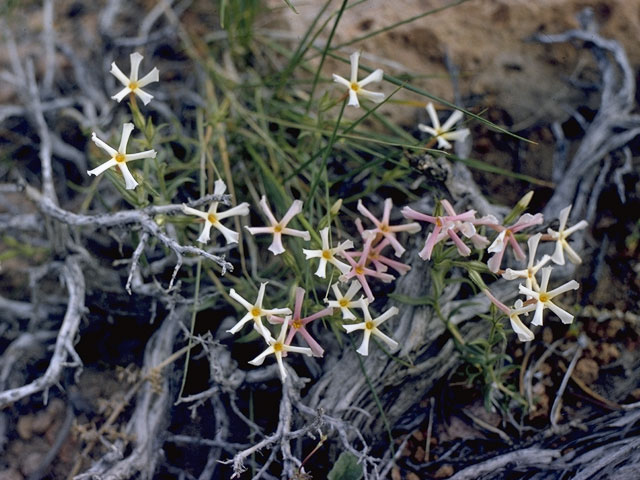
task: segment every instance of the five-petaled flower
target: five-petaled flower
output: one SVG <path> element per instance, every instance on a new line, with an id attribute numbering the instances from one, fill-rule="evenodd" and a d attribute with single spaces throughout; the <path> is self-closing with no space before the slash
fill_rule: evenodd
<path id="1" fill-rule="evenodd" d="M 286 251 L 282 243 L 282 235 L 288 235 L 302 238 L 307 241 L 311 240 L 309 232 L 287 228 L 288 223 L 292 220 L 293 217 L 302 211 L 303 202 L 299 200 L 294 201 L 280 222 L 278 222 L 272 212 L 266 200 L 266 197 L 263 195 L 260 201 L 260 205 L 271 225 L 267 227 L 245 227 L 252 235 L 269 233 L 273 234 L 273 239 L 272 244 L 268 248 L 274 255 L 278 255 Z"/>
<path id="2" fill-rule="evenodd" d="M 223 212 L 216 211 L 220 202 L 214 201 L 211 204 L 207 212 L 203 212 L 199 210 L 183 205 L 183 211 L 187 214 L 195 215 L 203 219 L 205 222 L 203 229 L 197 240 L 202 243 L 207 243 L 210 238 L 210 233 L 211 227 L 214 227 L 222 233 L 226 240 L 227 244 L 232 243 L 238 243 L 238 233 L 222 225 L 219 221 L 225 218 L 237 215 L 245 216 L 249 214 L 249 204 L 245 202 Z M 214 195 L 222 195 L 226 190 L 226 186 L 223 181 L 219 179 L 215 182 L 214 191 Z"/>
<path id="3" fill-rule="evenodd" d="M 335 299 L 327 301 L 329 307 L 340 309 L 342 313 L 343 319 L 355 320 L 356 318 L 350 309 L 353 308 L 367 309 L 367 303 L 363 296 L 356 300 L 353 299 L 355 295 L 361 288 L 361 284 L 356 281 L 352 281 L 346 293 L 343 296 L 338 287 L 338 283 L 334 283 L 331 287 L 334 293 Z"/>
<path id="4" fill-rule="evenodd" d="M 358 353 L 364 356 L 368 355 L 369 342 L 371 334 L 379 338 L 389 345 L 390 349 L 394 349 L 398 346 L 397 342 L 385 334 L 378 328 L 380 325 L 391 317 L 398 313 L 398 307 L 392 307 L 374 320 L 372 317 L 367 307 L 364 310 L 364 322 L 353 324 L 343 324 L 343 328 L 349 333 L 358 330 L 364 330 L 364 337 L 360 346 L 357 350 Z"/>
<path id="5" fill-rule="evenodd" d="M 269 332 L 262 323 L 262 316 L 281 315 L 290 315 L 292 311 L 288 308 L 264 309 L 262 306 L 265 290 L 267 283 L 261 283 L 256 301 L 253 305 L 241 296 L 232 288 L 229 295 L 246 309 L 247 313 L 227 332 L 234 334 L 238 332 L 246 323 L 252 320 L 254 321 L 254 327 L 265 339 L 271 336 Z"/>
<path id="6" fill-rule="evenodd" d="M 365 237 L 369 235 L 378 236 L 382 236 L 388 240 L 394 249 L 395 256 L 400 257 L 406 250 L 396 238 L 396 233 L 404 231 L 411 233 L 418 233 L 421 229 L 419 224 L 415 222 L 404 224 L 390 226 L 389 221 L 390 214 L 393 204 L 392 199 L 387 198 L 384 203 L 382 219 L 378 220 L 363 204 L 361 200 L 358 200 L 357 207 L 358 211 L 374 223 L 375 229 L 364 230 L 363 235 Z"/>
<path id="7" fill-rule="evenodd" d="M 128 169 L 126 163 L 130 161 L 146 158 L 156 158 L 156 150 L 149 150 L 134 154 L 127 154 L 126 149 L 129 138 L 134 128 L 133 123 L 125 123 L 123 126 L 121 141 L 117 150 L 111 147 L 97 137 L 95 132 L 92 133 L 92 139 L 95 144 L 110 155 L 111 159 L 99 166 L 91 170 L 87 171 L 87 175 L 99 175 L 108 169 L 114 166 L 118 166 L 125 180 L 125 188 L 129 190 L 134 189 L 138 184 Z"/>
<path id="8" fill-rule="evenodd" d="M 123 84 L 124 88 L 119 92 L 110 98 L 119 102 L 123 99 L 130 93 L 137 94 L 146 106 L 154 96 L 142 90 L 148 84 L 159 81 L 159 70 L 155 67 L 146 75 L 139 80 L 139 67 L 142 60 L 143 56 L 137 52 L 130 54 L 131 70 L 128 78 L 117 66 L 113 61 L 110 72 Z"/>
<path id="9" fill-rule="evenodd" d="M 269 334 L 265 339 L 269 346 L 266 350 L 249 362 L 250 364 L 258 366 L 262 364 L 265 358 L 270 354 L 274 354 L 275 356 L 280 370 L 282 381 L 284 381 L 287 376 L 283 361 L 283 355 L 289 352 L 301 353 L 309 356 L 313 353 L 311 349 L 307 347 L 296 347 L 289 345 L 285 342 L 285 338 L 289 321 L 289 316 L 283 322 L 277 339 L 275 339 Z"/>
<path id="10" fill-rule="evenodd" d="M 357 79 L 358 65 L 360 53 L 355 51 L 350 57 L 351 65 L 351 70 L 350 81 L 336 74 L 333 74 L 334 81 L 348 87 L 349 100 L 348 105 L 352 106 L 359 107 L 358 95 L 362 95 L 366 98 L 378 103 L 383 101 L 385 96 L 383 93 L 366 90 L 363 87 L 372 82 L 377 82 L 382 80 L 383 76 L 383 69 L 377 69 L 365 78 L 359 81 Z"/>
<path id="11" fill-rule="evenodd" d="M 440 216 L 431 216 L 417 211 L 407 206 L 402 209 L 402 213 L 405 218 L 432 223 L 435 225 L 434 230 L 427 237 L 424 248 L 419 252 L 419 256 L 425 260 L 430 260 L 434 248 L 437 243 L 449 237 L 455 244 L 460 255 L 467 256 L 471 253 L 470 249 L 457 234 L 458 230 L 470 238 L 477 234 L 471 222 L 475 221 L 475 210 L 470 210 L 461 214 Z M 442 200 L 441 203 L 445 205 L 446 200 Z"/>
<path id="12" fill-rule="evenodd" d="M 502 275 L 504 279 L 512 280 L 519 278 L 525 278 L 525 286 L 530 289 L 538 290 L 539 286 L 536 277 L 537 272 L 548 263 L 551 258 L 547 255 L 544 255 L 534 266 L 535 257 L 538 245 L 542 234 L 539 233 L 528 238 L 529 255 L 529 259 L 527 268 L 523 270 L 514 270 L 510 268 L 507 268 Z"/>
<path id="13" fill-rule="evenodd" d="M 296 290 L 295 302 L 293 316 L 283 318 L 273 315 L 269 320 L 270 323 L 282 323 L 287 321 L 291 329 L 284 343 L 289 346 L 295 334 L 299 333 L 310 347 L 314 356 L 323 357 L 324 350 L 305 328 L 311 321 L 333 314 L 333 307 L 328 307 L 305 318 L 301 318 L 301 312 L 305 291 L 303 288 L 298 287 Z"/>
<path id="14" fill-rule="evenodd" d="M 535 300 L 535 312 L 532 325 L 542 325 L 543 315 L 544 308 L 548 308 L 558 316 L 564 324 L 570 324 L 573 320 L 573 315 L 560 308 L 551 301 L 554 297 L 570 290 L 574 290 L 579 288 L 579 283 L 574 279 L 550 291 L 547 291 L 550 275 L 553 267 L 546 267 L 542 269 L 542 278 L 539 290 L 535 291 L 519 284 L 519 292 Z"/>
<path id="15" fill-rule="evenodd" d="M 508 244 L 511 244 L 516 259 L 520 260 L 524 260 L 526 256 L 515 238 L 514 234 L 529 227 L 543 223 L 543 215 L 540 213 L 533 215 L 527 213 L 522 215 L 514 224 L 508 227 L 499 224 L 495 217 L 490 216 L 484 217 L 477 222 L 478 224 L 482 223 L 500 232 L 487 251 L 493 254 L 487 263 L 490 271 L 495 273 L 499 271 L 502 260 Z"/>
<path id="16" fill-rule="evenodd" d="M 448 141 L 463 141 L 470 133 L 469 129 L 465 128 L 451 131 L 452 127 L 463 117 L 463 113 L 458 110 L 454 111 L 442 126 L 441 126 L 433 104 L 430 102 L 425 106 L 431 120 L 433 127 L 422 124 L 418 125 L 419 130 L 428 133 L 438 140 L 438 148 L 447 149 L 451 149 L 453 145 Z"/>
<path id="17" fill-rule="evenodd" d="M 385 283 L 390 283 L 395 279 L 392 275 L 374 270 L 368 267 L 370 253 L 374 236 L 367 236 L 362 252 L 349 252 L 345 257 L 351 266 L 351 270 L 339 277 L 340 282 L 345 282 L 355 277 L 361 284 L 368 300 L 372 302 L 375 298 L 366 279 L 366 276 L 376 277 Z M 353 259 L 354 255 L 359 257 L 357 262 Z"/>
<path id="18" fill-rule="evenodd" d="M 561 210 L 559 217 L 560 224 L 557 232 L 549 228 L 547 232 L 549 237 L 556 242 L 556 247 L 554 253 L 551 258 L 553 262 L 559 265 L 564 265 L 565 261 L 563 252 L 566 250 L 567 255 L 572 263 L 576 264 L 580 264 L 582 261 L 580 257 L 572 248 L 568 243 L 567 239 L 571 234 L 577 230 L 586 228 L 588 224 L 587 220 L 582 220 L 573 226 L 567 229 L 566 226 L 572 205 L 570 205 Z"/>
<path id="19" fill-rule="evenodd" d="M 340 270 L 341 274 L 347 273 L 351 267 L 337 259 L 335 255 L 344 255 L 346 249 L 347 250 L 353 248 L 353 242 L 348 239 L 332 249 L 329 244 L 329 227 L 324 227 L 320 232 L 322 243 L 322 248 L 319 250 L 314 250 L 302 249 L 306 259 L 316 258 L 320 258 L 319 266 L 314 275 L 324 279 L 326 275 L 326 267 L 327 263 L 330 263 Z"/>

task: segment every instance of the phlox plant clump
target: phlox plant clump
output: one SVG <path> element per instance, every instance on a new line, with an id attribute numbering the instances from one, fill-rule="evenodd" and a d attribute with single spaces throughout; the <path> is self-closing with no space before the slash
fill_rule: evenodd
<path id="1" fill-rule="evenodd" d="M 295 199 L 284 189 L 279 202 L 263 193 L 257 205 L 267 223 L 263 225 L 246 225 L 239 231 L 237 218 L 249 218 L 251 203 L 247 201 L 221 211 L 218 198 L 226 192 L 227 184 L 220 177 L 212 183 L 215 198 L 204 211 L 183 204 L 182 211 L 190 221 L 195 217 L 204 224 L 196 241 L 204 246 L 212 243 L 211 228 L 223 234 L 225 248 L 241 247 L 241 232 L 249 233 L 259 252 L 264 244 L 259 236 L 269 234 L 272 240 L 267 248 L 274 257 L 301 260 L 295 267 L 320 279 L 315 291 L 306 291 L 294 281 L 289 285 L 293 301 L 274 300 L 267 295 L 268 279 L 260 282 L 254 301 L 247 300 L 249 292 L 242 295 L 233 287 L 226 293 L 243 314 L 227 332 L 234 336 L 245 330 L 266 345 L 266 349 L 249 363 L 260 366 L 270 354 L 274 355 L 283 382 L 287 376 L 286 358 L 296 353 L 322 359 L 326 349 L 322 344 L 330 337 L 323 332 L 328 322 L 340 326 L 333 333 L 356 339 L 362 329 L 363 337 L 355 351 L 364 357 L 380 348 L 393 355 L 398 349 L 400 340 L 394 339 L 393 317 L 402 313 L 401 306 L 384 305 L 384 298 L 376 297 L 377 283 L 391 283 L 411 270 L 413 261 L 430 262 L 432 275 L 446 275 L 452 264 L 441 259 L 455 260 L 464 269 L 467 264 L 471 280 L 480 288 L 509 323 L 520 341 L 532 341 L 536 335 L 526 324 L 541 326 L 546 309 L 566 323 L 572 323 L 573 315 L 557 303 L 560 296 L 579 287 L 575 279 L 551 288 L 552 264 L 563 265 L 566 258 L 575 264 L 582 260 L 567 240 L 571 234 L 588 226 L 584 220 L 568 227 L 570 205 L 558 213 L 559 230 L 548 228 L 546 233 L 536 231 L 544 222 L 543 214 L 524 213 L 528 200 L 515 206 L 516 215 L 505 222 L 492 216 L 478 216 L 474 209 L 460 210 L 451 199 L 441 198 L 435 211 L 420 211 L 408 205 L 395 209 L 391 197 L 377 203 L 373 198 L 358 199 L 351 234 L 341 226 L 345 223 L 339 211 L 330 211 L 315 225 L 305 216 L 305 199 Z M 125 152 L 135 124 L 127 122 L 123 127 L 119 149 L 112 148 L 93 133 L 92 141 L 111 156 L 110 160 L 86 173 L 97 175 L 116 165 L 122 174 L 128 191 L 139 185 L 127 167 L 127 162 L 142 159 L 156 160 L 156 149 L 130 154 Z M 126 77 L 113 62 L 111 72 L 125 87 L 112 98 L 120 103 L 128 94 L 134 118 L 142 116 L 135 102 L 136 95 L 147 106 L 154 98 L 141 88 L 160 79 L 157 68 L 138 80 L 141 54 L 132 53 L 130 77 Z M 358 82 L 359 52 L 351 54 L 351 74 L 349 80 L 334 74 L 334 81 L 349 88 L 342 107 L 361 107 L 359 97 L 379 103 L 386 95 L 363 89 L 369 83 L 383 81 L 384 75 L 380 68 Z M 434 104 L 425 105 L 433 126 L 418 125 L 419 130 L 430 135 L 440 149 L 450 149 L 453 141 L 463 141 L 471 134 L 467 128 L 453 130 L 464 114 L 456 110 L 441 126 Z M 494 295 L 479 273 L 501 277 L 513 283 L 514 302 L 509 306 Z M 407 248 L 412 234 L 424 242 L 416 260 L 408 260 Z M 509 246 L 518 263 L 527 260 L 526 267 L 504 266 Z M 537 255 L 544 243 L 553 243 L 553 254 Z M 528 260 L 521 246 L 522 241 L 528 244 Z M 381 340 L 372 347 L 372 339 Z M 146 135 L 151 143 L 154 135 Z M 473 255 L 473 262 L 464 262 Z"/>

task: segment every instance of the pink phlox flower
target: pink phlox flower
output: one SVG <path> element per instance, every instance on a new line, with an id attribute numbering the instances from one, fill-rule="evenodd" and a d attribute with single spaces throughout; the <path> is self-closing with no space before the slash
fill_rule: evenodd
<path id="1" fill-rule="evenodd" d="M 351 270 L 340 277 L 340 281 L 345 282 L 355 277 L 361 284 L 368 300 L 372 301 L 375 299 L 369 286 L 366 277 L 369 276 L 377 278 L 388 284 L 395 279 L 392 275 L 380 272 L 367 267 L 368 258 L 370 253 L 372 243 L 374 239 L 374 236 L 369 236 L 365 242 L 362 252 L 354 252 L 354 254 L 346 255 L 345 258 L 351 266 Z M 359 258 L 357 262 L 351 257 L 358 254 Z"/>
<path id="2" fill-rule="evenodd" d="M 354 301 L 354 296 L 361 288 L 361 284 L 357 281 L 352 281 L 346 293 L 343 296 L 338 287 L 338 283 L 334 283 L 331 287 L 335 296 L 335 300 L 325 300 L 330 308 L 341 309 L 343 319 L 355 320 L 356 318 L 350 309 L 355 308 L 365 309 L 367 306 L 366 300 L 362 297 Z"/>
<path id="3" fill-rule="evenodd" d="M 336 74 L 333 74 L 334 82 L 340 83 L 348 88 L 349 100 L 348 105 L 351 106 L 359 107 L 358 94 L 374 102 L 379 103 L 383 101 L 385 96 L 384 93 L 374 92 L 361 88 L 372 82 L 380 82 L 383 78 L 383 69 L 377 69 L 362 80 L 358 81 L 357 78 L 358 67 L 360 52 L 355 52 L 350 55 L 350 79 L 348 80 Z"/>
<path id="4" fill-rule="evenodd" d="M 553 262 L 559 265 L 565 265 L 564 252 L 565 250 L 570 261 L 575 264 L 580 264 L 582 261 L 580 257 L 567 242 L 567 238 L 575 231 L 586 228 L 588 224 L 587 220 L 582 220 L 573 226 L 567 229 L 566 226 L 572 205 L 570 205 L 561 210 L 559 217 L 560 224 L 557 232 L 549 228 L 547 232 L 550 239 L 556 241 L 556 245 L 555 250 L 551 258 Z"/>
<path id="5" fill-rule="evenodd" d="M 425 106 L 433 126 L 429 126 L 422 124 L 418 124 L 418 129 L 431 135 L 438 140 L 438 148 L 446 149 L 450 149 L 453 147 L 449 141 L 463 141 L 470 133 L 469 129 L 465 128 L 454 131 L 451 131 L 452 127 L 463 117 L 463 113 L 456 109 L 441 127 L 441 125 L 433 104 L 430 102 Z"/>
<path id="6" fill-rule="evenodd" d="M 135 189 L 138 183 L 130 172 L 127 166 L 127 162 L 145 158 L 155 158 L 157 153 L 154 149 L 133 154 L 126 154 L 127 143 L 134 128 L 134 123 L 125 123 L 123 126 L 121 140 L 117 150 L 113 148 L 97 137 L 96 133 L 92 131 L 92 141 L 100 148 L 104 150 L 107 154 L 111 156 L 110 160 L 91 170 L 87 171 L 87 174 L 96 176 L 101 174 L 113 166 L 117 166 L 123 175 L 125 182 L 125 189 L 130 190 Z"/>
<path id="7" fill-rule="evenodd" d="M 527 258 L 522 249 L 516 240 L 514 234 L 531 226 L 541 224 L 544 216 L 540 213 L 533 215 L 527 213 L 522 215 L 514 224 L 508 227 L 495 223 L 485 223 L 487 225 L 500 233 L 489 247 L 488 252 L 493 254 L 487 263 L 490 271 L 495 273 L 499 271 L 507 245 L 510 244 L 516 258 L 521 261 Z"/>
<path id="8" fill-rule="evenodd" d="M 485 294 L 491 301 L 500 310 L 508 316 L 512 328 L 521 342 L 527 342 L 532 340 L 535 338 L 533 332 L 520 320 L 520 316 L 536 309 L 534 304 L 523 306 L 522 300 L 518 299 L 515 303 L 513 308 L 509 308 L 501 302 L 487 289 L 483 290 Z"/>
<path id="9" fill-rule="evenodd" d="M 114 75 L 122 84 L 125 87 L 111 98 L 119 102 L 127 96 L 131 92 L 140 97 L 146 106 L 151 100 L 154 97 L 141 89 L 148 84 L 159 81 L 159 70 L 155 67 L 146 75 L 142 78 L 138 80 L 139 72 L 139 67 L 142 60 L 143 56 L 136 51 L 130 55 L 131 68 L 129 78 L 117 67 L 114 61 L 111 65 L 110 73 Z"/>
<path id="10" fill-rule="evenodd" d="M 344 324 L 343 327 L 348 333 L 358 330 L 364 330 L 364 335 L 363 340 L 360 346 L 357 350 L 358 353 L 364 356 L 368 356 L 369 343 L 370 337 L 372 334 L 385 342 L 393 350 L 397 348 L 398 344 L 397 342 L 382 332 L 378 327 L 384 322 L 399 312 L 397 307 L 392 307 L 381 315 L 374 319 L 372 318 L 368 308 L 363 310 L 364 316 L 364 321 L 356 324 Z"/>
<path id="11" fill-rule="evenodd" d="M 229 295 L 246 309 L 247 313 L 232 328 L 226 331 L 232 334 L 236 333 L 248 322 L 253 320 L 255 328 L 265 339 L 270 336 L 270 332 L 265 328 L 262 322 L 262 316 L 268 317 L 272 315 L 286 315 L 291 314 L 291 310 L 287 308 L 264 309 L 262 305 L 264 298 L 266 283 L 261 283 L 256 301 L 252 304 L 246 300 L 241 296 L 232 288 Z"/>
<path id="12" fill-rule="evenodd" d="M 490 242 L 485 236 L 478 234 L 475 225 L 479 220 L 473 219 L 468 221 L 454 220 L 454 229 L 462 234 L 472 242 L 477 249 L 484 249 Z M 453 207 L 449 201 L 444 198 L 441 203 L 448 216 L 453 217 L 457 215 Z"/>
<path id="13" fill-rule="evenodd" d="M 535 311 L 534 318 L 532 322 L 533 325 L 542 325 L 544 308 L 548 308 L 558 316 L 564 324 L 572 323 L 574 316 L 554 304 L 551 300 L 555 297 L 570 290 L 574 290 L 579 288 L 579 282 L 572 280 L 552 290 L 548 291 L 548 285 L 551 272 L 553 267 L 544 267 L 542 270 L 542 278 L 539 290 L 535 291 L 526 287 L 523 285 L 519 285 L 519 289 L 520 293 L 526 295 L 530 298 L 535 300 Z"/>
<path id="14" fill-rule="evenodd" d="M 296 293 L 294 309 L 292 317 L 286 317 L 291 328 L 287 337 L 284 343 L 290 345 L 295 334 L 299 333 L 310 347 L 315 357 L 323 357 L 324 350 L 306 329 L 306 325 L 312 321 L 333 314 L 333 307 L 328 307 L 307 317 L 301 319 L 301 310 L 305 292 L 306 291 L 298 286 Z M 274 323 L 283 323 L 286 319 L 274 315 L 270 317 L 269 322 Z"/>
<path id="15" fill-rule="evenodd" d="M 430 260 L 434 248 L 437 243 L 449 237 L 455 244 L 461 256 L 468 256 L 471 252 L 470 248 L 466 245 L 458 235 L 457 230 L 463 225 L 468 222 L 472 222 L 475 218 L 475 210 L 470 210 L 461 214 L 440 216 L 435 217 L 421 213 L 407 206 L 402 209 L 402 214 L 407 218 L 431 223 L 435 225 L 433 230 L 427 237 L 424 248 L 419 252 L 419 256 L 425 260 Z M 467 227 L 465 227 L 466 231 L 470 233 Z"/>
<path id="16" fill-rule="evenodd" d="M 363 238 L 370 235 L 377 236 L 381 236 L 387 239 L 394 248 L 395 256 L 400 257 L 406 250 L 396 238 L 396 233 L 406 231 L 410 233 L 415 233 L 419 232 L 421 228 L 419 224 L 414 222 L 408 224 L 396 225 L 389 225 L 389 217 L 393 206 L 392 199 L 387 198 L 384 203 L 383 214 L 381 219 L 379 220 L 364 206 L 361 200 L 358 200 L 357 208 L 360 213 L 370 219 L 375 225 L 374 229 L 365 230 L 362 232 Z"/>
<path id="17" fill-rule="evenodd" d="M 333 264 L 343 274 L 348 272 L 351 268 L 349 265 L 342 262 L 336 258 L 336 255 L 344 256 L 346 250 L 353 248 L 353 243 L 351 240 L 347 240 L 339 244 L 335 247 L 331 248 L 329 244 L 329 227 L 325 227 L 320 232 L 322 243 L 322 248 L 319 250 L 311 250 L 303 249 L 306 259 L 316 258 L 320 258 L 319 266 L 314 275 L 324 279 L 326 275 L 326 267 L 327 263 Z"/>
<path id="18" fill-rule="evenodd" d="M 385 238 L 375 246 L 370 249 L 367 264 L 372 263 L 377 271 L 383 273 L 387 271 L 389 266 L 395 270 L 401 275 L 405 275 L 412 268 L 410 266 L 398 261 L 392 259 L 383 255 L 382 252 L 390 243 L 389 239 Z M 353 252 L 353 256 L 357 258 L 361 255 L 361 252 Z M 346 252 L 346 255 L 352 255 L 352 252 Z"/>
<path id="19" fill-rule="evenodd" d="M 299 200 L 294 201 L 284 216 L 281 221 L 277 221 L 270 208 L 264 195 L 263 195 L 260 201 L 260 205 L 271 226 L 259 227 L 244 227 L 253 235 L 269 233 L 273 235 L 273 241 L 268 250 L 275 255 L 279 255 L 285 251 L 282 242 L 282 235 L 288 235 L 302 238 L 306 241 L 310 241 L 310 236 L 309 232 L 287 228 L 288 223 L 293 219 L 293 217 L 302 211 L 303 202 Z"/>
<path id="20" fill-rule="evenodd" d="M 539 286 L 536 277 L 537 272 L 548 263 L 552 258 L 545 254 L 538 262 L 534 264 L 536 253 L 542 234 L 539 233 L 528 238 L 529 258 L 527 268 L 523 270 L 514 270 L 510 268 L 507 268 L 502 275 L 506 280 L 513 280 L 519 278 L 525 279 L 525 286 L 530 289 L 538 290 Z"/>
<path id="21" fill-rule="evenodd" d="M 271 354 L 274 354 L 279 367 L 282 381 L 286 380 L 287 374 L 284 366 L 283 357 L 289 352 L 299 353 L 311 356 L 313 353 L 309 347 L 297 347 L 289 345 L 284 341 L 289 323 L 289 317 L 286 317 L 282 324 L 278 337 L 275 340 L 270 334 L 264 338 L 269 346 L 266 350 L 249 362 L 250 364 L 258 366 L 262 364 L 267 356 Z"/>
<path id="22" fill-rule="evenodd" d="M 203 243 L 207 243 L 210 238 L 210 233 L 211 227 L 214 227 L 222 233 L 227 243 L 238 243 L 238 233 L 226 227 L 220 223 L 222 219 L 237 215 L 245 216 L 249 214 L 249 204 L 246 202 L 240 204 L 223 212 L 217 212 L 219 202 L 215 201 L 211 203 L 207 212 L 203 212 L 199 210 L 183 205 L 183 209 L 184 213 L 194 215 L 199 217 L 205 221 L 203 229 L 197 241 Z M 214 191 L 214 195 L 222 195 L 226 190 L 226 186 L 223 181 L 219 179 L 215 182 Z"/>

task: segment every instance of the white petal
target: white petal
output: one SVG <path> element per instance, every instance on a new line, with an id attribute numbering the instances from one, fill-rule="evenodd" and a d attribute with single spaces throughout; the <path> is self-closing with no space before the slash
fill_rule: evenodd
<path id="1" fill-rule="evenodd" d="M 125 187 L 127 190 L 131 190 L 135 189 L 138 183 L 134 178 L 127 167 L 126 163 L 119 163 L 118 166 L 123 175 L 125 182 Z"/>
<path id="2" fill-rule="evenodd" d="M 350 79 L 351 83 L 353 83 L 357 82 L 357 75 L 359 59 L 360 53 L 357 51 L 350 55 Z"/>
<path id="3" fill-rule="evenodd" d="M 123 126 L 121 140 L 118 150 L 118 152 L 123 154 L 126 152 L 126 148 L 129 138 L 131 134 L 134 129 L 134 123 L 124 123 Z"/>
<path id="4" fill-rule="evenodd" d="M 212 226 L 211 222 L 207 220 L 204 225 L 203 229 L 200 235 L 197 240 L 198 242 L 203 243 L 208 243 L 210 239 L 210 231 Z"/>
<path id="5" fill-rule="evenodd" d="M 154 98 L 153 95 L 149 94 L 141 89 L 137 87 L 134 91 L 135 94 L 143 101 L 144 105 L 146 105 Z"/>
<path id="6" fill-rule="evenodd" d="M 463 118 L 464 114 L 460 111 L 459 110 L 455 110 L 442 126 L 441 130 L 448 132 L 459 120 Z"/>
<path id="7" fill-rule="evenodd" d="M 92 140 L 96 145 L 97 146 L 107 152 L 111 157 L 115 157 L 118 153 L 118 151 L 113 148 L 105 143 L 105 142 L 98 138 L 95 132 L 92 132 Z"/>
<path id="8" fill-rule="evenodd" d="M 431 120 L 432 125 L 435 131 L 440 130 L 440 123 L 435 109 L 431 101 L 426 105 L 426 109 Z"/>
<path id="9" fill-rule="evenodd" d="M 144 87 L 149 84 L 151 83 L 158 82 L 159 80 L 159 72 L 158 70 L 155 66 L 150 72 L 137 82 L 139 87 Z"/>
<path id="10" fill-rule="evenodd" d="M 370 83 L 374 82 L 378 82 L 382 80 L 383 78 L 383 70 L 381 69 L 376 69 L 376 70 L 360 81 L 358 83 L 359 87 L 363 87 Z"/>
<path id="11" fill-rule="evenodd" d="M 126 87 L 120 91 L 116 94 L 111 97 L 113 99 L 119 102 L 121 102 L 131 91 L 130 87 Z"/>
<path id="12" fill-rule="evenodd" d="M 349 89 L 351 85 L 349 81 L 339 75 L 333 74 L 334 83 L 335 82 L 336 82 L 345 86 Z"/>
<path id="13" fill-rule="evenodd" d="M 551 302 L 547 302 L 546 306 L 560 318 L 563 324 L 568 324 L 572 323 L 574 316 L 559 307 Z"/>
<path id="14" fill-rule="evenodd" d="M 138 80 L 139 67 L 143 57 L 140 53 L 134 52 L 130 54 L 131 69 L 130 80 L 133 82 L 137 82 Z"/>
<path id="15" fill-rule="evenodd" d="M 360 89 L 359 93 L 364 97 L 376 103 L 380 103 L 385 100 L 385 95 L 384 93 L 376 92 L 372 92 L 368 90 L 362 89 Z"/>
<path id="16" fill-rule="evenodd" d="M 517 315 L 512 315 L 514 316 L 510 316 L 510 320 L 511 326 L 514 331 L 517 335 L 519 340 L 522 342 L 526 342 L 531 341 L 535 338 L 533 332 L 524 325 Z"/>
<path id="17" fill-rule="evenodd" d="M 125 87 L 129 87 L 128 86 L 130 82 L 129 79 L 117 66 L 115 62 L 112 62 L 111 67 L 110 73 L 116 77 Z"/>
<path id="18" fill-rule="evenodd" d="M 87 171 L 87 174 L 96 176 L 99 175 L 110 168 L 116 165 L 117 165 L 117 163 L 115 159 L 110 159 L 110 160 L 91 170 Z"/>
<path id="19" fill-rule="evenodd" d="M 238 243 L 238 239 L 239 235 L 238 233 L 226 227 L 218 222 L 216 222 L 213 226 L 222 233 L 225 238 L 227 244 Z"/>
<path id="20" fill-rule="evenodd" d="M 283 253 L 287 250 L 283 247 L 281 233 L 277 232 L 273 234 L 273 240 L 271 244 L 268 248 L 268 250 L 272 252 L 274 255 L 278 255 Z"/>

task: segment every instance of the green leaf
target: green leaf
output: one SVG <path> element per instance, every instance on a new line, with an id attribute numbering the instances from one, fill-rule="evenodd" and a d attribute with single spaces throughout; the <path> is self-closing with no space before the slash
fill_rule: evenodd
<path id="1" fill-rule="evenodd" d="M 346 452 L 340 453 L 340 455 L 334 466 L 327 476 L 327 480 L 360 480 L 363 476 L 362 466 L 357 463 L 357 459 L 353 454 Z"/>

